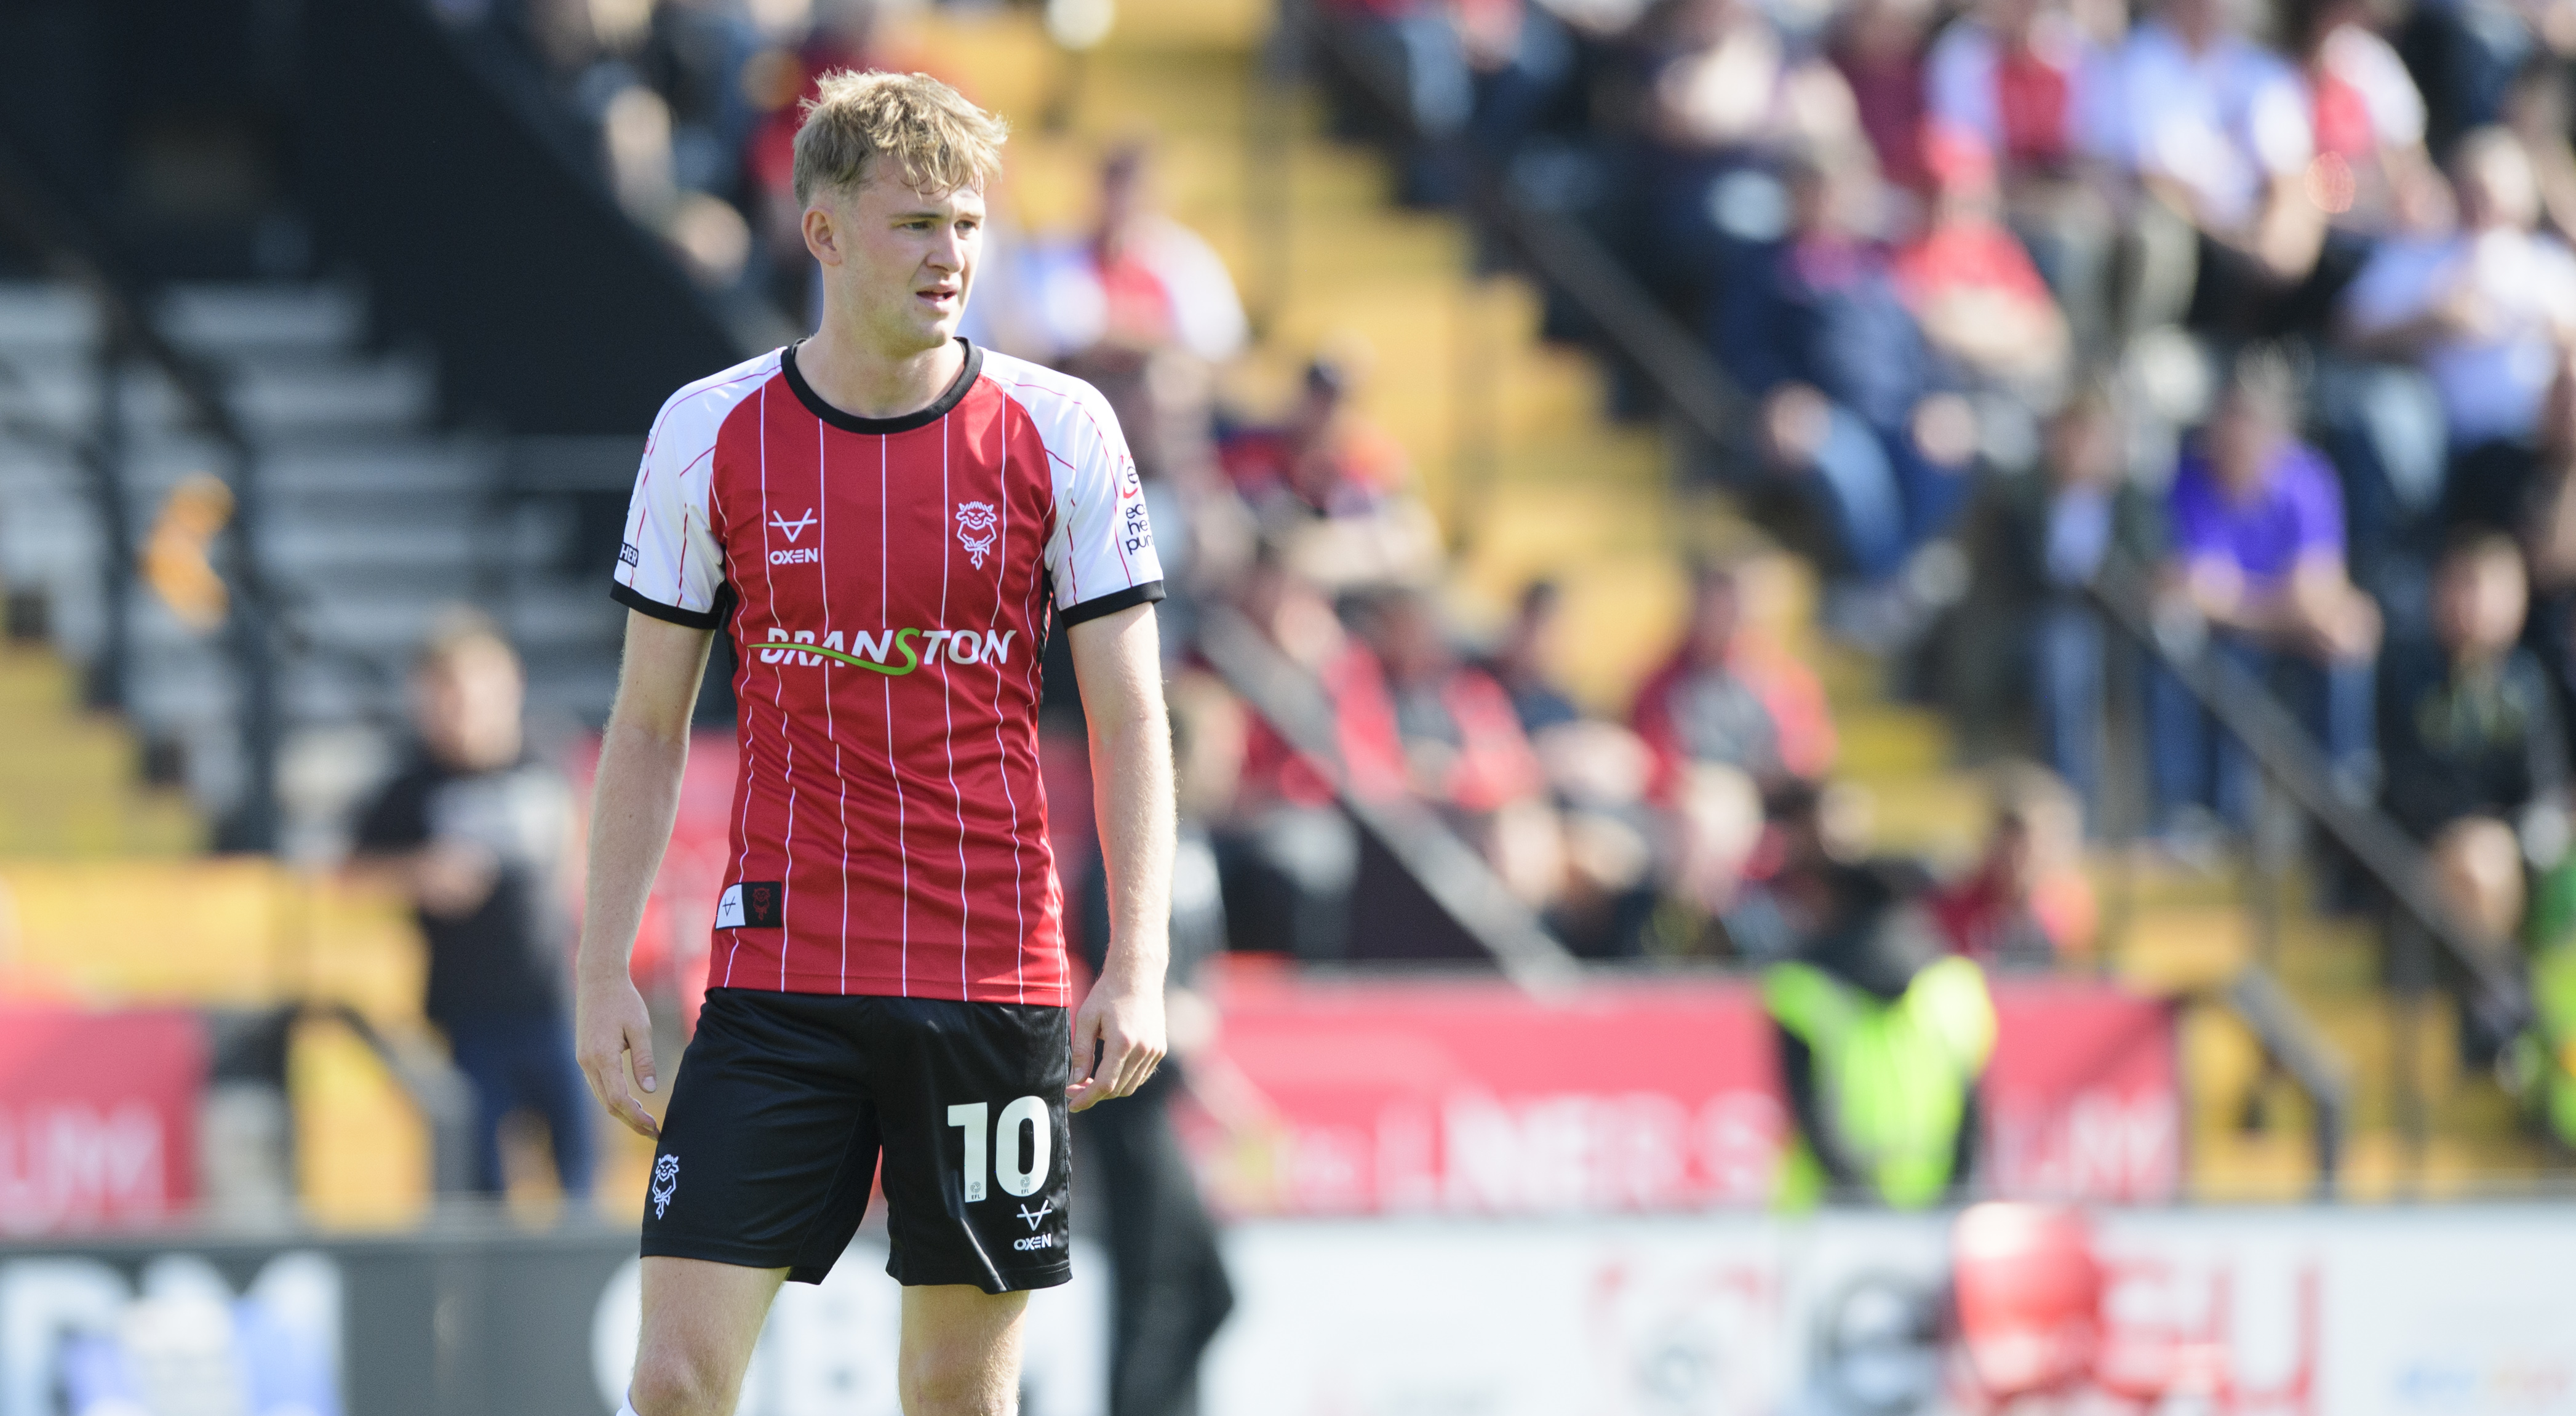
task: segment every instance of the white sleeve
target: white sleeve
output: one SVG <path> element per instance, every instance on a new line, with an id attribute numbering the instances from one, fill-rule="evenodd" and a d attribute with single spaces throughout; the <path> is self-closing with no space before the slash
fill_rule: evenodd
<path id="1" fill-rule="evenodd" d="M 710 509 L 715 435 L 728 400 L 692 396 L 685 390 L 666 404 L 655 420 L 631 500 L 611 593 L 618 601 L 639 612 L 694 628 L 718 628 L 726 608 L 718 601 L 726 592 L 721 549 L 711 526 Z"/>
<path id="2" fill-rule="evenodd" d="M 1031 410 L 1047 448 L 1054 481 L 1056 519 L 1044 552 L 1059 614 L 1067 625 L 1164 598 L 1161 569 L 1137 469 L 1107 400 L 1088 385 L 1068 380 L 1071 387 L 1042 400 Z"/>
<path id="3" fill-rule="evenodd" d="M 2339 53 L 2349 60 L 2344 76 L 2359 89 L 2370 114 L 2377 142 L 2384 148 L 2419 145 L 2425 138 L 2427 115 L 2425 103 L 2401 57 L 2384 39 L 2359 27 L 2347 26 L 2330 37 L 2330 58 Z"/>
<path id="4" fill-rule="evenodd" d="M 1194 233 L 1176 224 L 1167 224 L 1157 235 L 1155 255 L 1174 307 L 1175 324 L 1182 344 L 1200 358 L 1219 364 L 1241 352 L 1248 338 L 1248 322 L 1230 271 L 1215 250 Z"/>
<path id="5" fill-rule="evenodd" d="M 2267 74 L 2251 99 L 2247 116 L 2247 142 L 2264 173 L 2273 178 L 2292 176 L 2303 170 L 2314 156 L 2314 141 L 2305 90 L 2292 73 L 2281 69 Z"/>

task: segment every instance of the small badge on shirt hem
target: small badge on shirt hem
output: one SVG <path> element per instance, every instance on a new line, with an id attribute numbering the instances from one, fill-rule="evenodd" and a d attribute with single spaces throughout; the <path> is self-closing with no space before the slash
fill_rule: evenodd
<path id="1" fill-rule="evenodd" d="M 782 882 L 753 882 L 745 881 L 727 887 L 720 898 L 715 924 L 716 929 L 780 928 L 783 891 Z"/>

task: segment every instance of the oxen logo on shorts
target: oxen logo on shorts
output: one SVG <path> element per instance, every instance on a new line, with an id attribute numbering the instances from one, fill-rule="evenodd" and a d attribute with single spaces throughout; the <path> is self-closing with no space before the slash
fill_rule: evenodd
<path id="1" fill-rule="evenodd" d="M 657 1157 L 653 1171 L 650 1196 L 656 1218 L 663 1218 L 676 1189 L 678 1162 L 675 1155 L 665 1154 Z"/>
<path id="2" fill-rule="evenodd" d="M 991 504 L 978 501 L 959 502 L 956 511 L 959 540 L 968 552 L 973 565 L 979 570 L 994 544 L 999 517 L 996 508 Z"/>

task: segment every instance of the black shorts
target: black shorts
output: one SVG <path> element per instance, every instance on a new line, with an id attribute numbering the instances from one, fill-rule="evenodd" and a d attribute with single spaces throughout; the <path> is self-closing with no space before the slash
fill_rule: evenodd
<path id="1" fill-rule="evenodd" d="M 905 1285 L 971 1284 L 993 1293 L 1061 1284 L 1068 1278 L 1070 1139 L 1066 1098 L 1071 1063 L 1068 1014 L 1056 1006 L 712 989 L 675 1081 L 642 1222 L 642 1253 L 789 1270 L 789 1280 L 818 1284 L 850 1242 L 863 1216 L 881 1152 L 890 1246 L 889 1274 Z"/>

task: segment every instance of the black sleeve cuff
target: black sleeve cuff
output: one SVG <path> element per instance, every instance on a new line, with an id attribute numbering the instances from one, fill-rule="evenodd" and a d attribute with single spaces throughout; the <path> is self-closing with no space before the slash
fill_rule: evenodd
<path id="1" fill-rule="evenodd" d="M 1166 592 L 1162 581 L 1157 580 L 1140 584 L 1066 608 L 1059 615 L 1060 623 L 1069 626 L 1111 614 L 1134 606 L 1154 603 L 1166 599 Z"/>
<path id="2" fill-rule="evenodd" d="M 651 617 L 690 628 L 710 630 L 720 627 L 729 607 L 729 587 L 719 591 L 714 607 L 705 611 L 691 611 L 652 599 L 621 582 L 612 582 L 611 598 L 626 607 Z"/>

